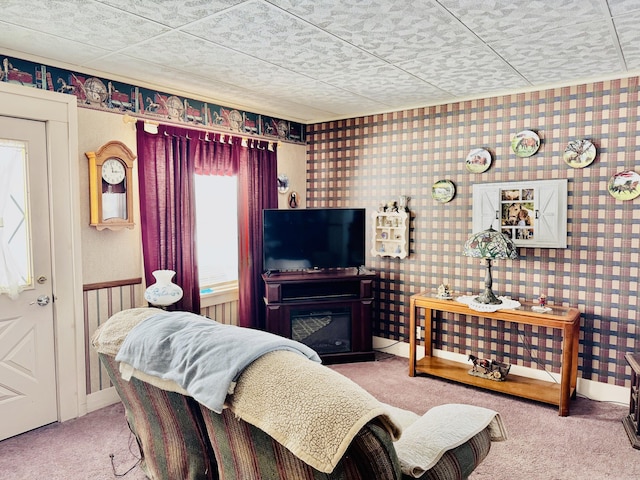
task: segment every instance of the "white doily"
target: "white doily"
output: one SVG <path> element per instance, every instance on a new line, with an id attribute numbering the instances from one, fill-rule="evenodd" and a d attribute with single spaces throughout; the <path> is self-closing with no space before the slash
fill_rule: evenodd
<path id="1" fill-rule="evenodd" d="M 552 311 L 552 308 L 548 307 L 535 306 L 535 305 L 531 307 L 531 310 L 538 313 L 544 313 Z"/>
<path id="2" fill-rule="evenodd" d="M 475 301 L 476 296 L 461 296 L 456 299 L 458 302 L 466 304 L 472 309 L 482 312 L 494 312 L 501 309 L 513 309 L 517 308 L 521 306 L 520 302 L 516 301 L 504 296 L 497 296 L 498 299 L 502 300 L 502 304 L 485 304 Z"/>

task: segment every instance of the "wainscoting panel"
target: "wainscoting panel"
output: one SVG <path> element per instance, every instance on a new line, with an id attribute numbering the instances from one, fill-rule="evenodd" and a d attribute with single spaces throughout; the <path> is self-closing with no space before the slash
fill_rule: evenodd
<path id="1" fill-rule="evenodd" d="M 109 388 L 111 384 L 107 375 L 99 361 L 97 354 L 91 345 L 91 338 L 99 326 L 114 314 L 120 311 L 142 305 L 143 294 L 141 277 L 127 280 L 97 283 L 84 285 L 83 290 L 85 338 L 86 391 L 87 395 Z"/>
<path id="2" fill-rule="evenodd" d="M 208 317 L 220 323 L 239 326 L 238 319 L 238 292 L 236 290 L 222 295 L 217 295 L 201 298 L 201 315 Z"/>

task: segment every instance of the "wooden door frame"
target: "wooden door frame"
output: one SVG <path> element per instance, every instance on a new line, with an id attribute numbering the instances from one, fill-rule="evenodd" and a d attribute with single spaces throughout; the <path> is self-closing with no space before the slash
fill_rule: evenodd
<path id="1" fill-rule="evenodd" d="M 54 299 L 53 308 L 58 422 L 84 415 L 87 411 L 84 384 L 84 327 L 83 323 L 80 218 L 77 101 L 75 96 L 0 82 L 0 115 L 46 122 L 47 162 L 49 173 L 49 190 L 52 260 L 52 283 Z"/>

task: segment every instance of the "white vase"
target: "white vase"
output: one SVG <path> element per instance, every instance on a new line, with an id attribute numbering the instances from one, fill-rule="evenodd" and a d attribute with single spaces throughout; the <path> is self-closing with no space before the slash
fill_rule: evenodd
<path id="1" fill-rule="evenodd" d="M 183 294 L 183 290 L 171 281 L 176 272 L 171 270 L 157 270 L 152 272 L 152 274 L 157 281 L 145 290 L 144 298 L 150 305 L 163 307 L 174 304 L 182 298 Z"/>

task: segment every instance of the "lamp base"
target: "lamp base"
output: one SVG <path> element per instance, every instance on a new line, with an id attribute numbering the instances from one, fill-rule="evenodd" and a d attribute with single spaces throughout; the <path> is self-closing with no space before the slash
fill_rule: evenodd
<path id="1" fill-rule="evenodd" d="M 490 288 L 486 288 L 483 293 L 473 299 L 477 302 L 484 304 L 491 304 L 495 305 L 502 304 L 502 300 L 498 299 L 495 295 Z"/>

